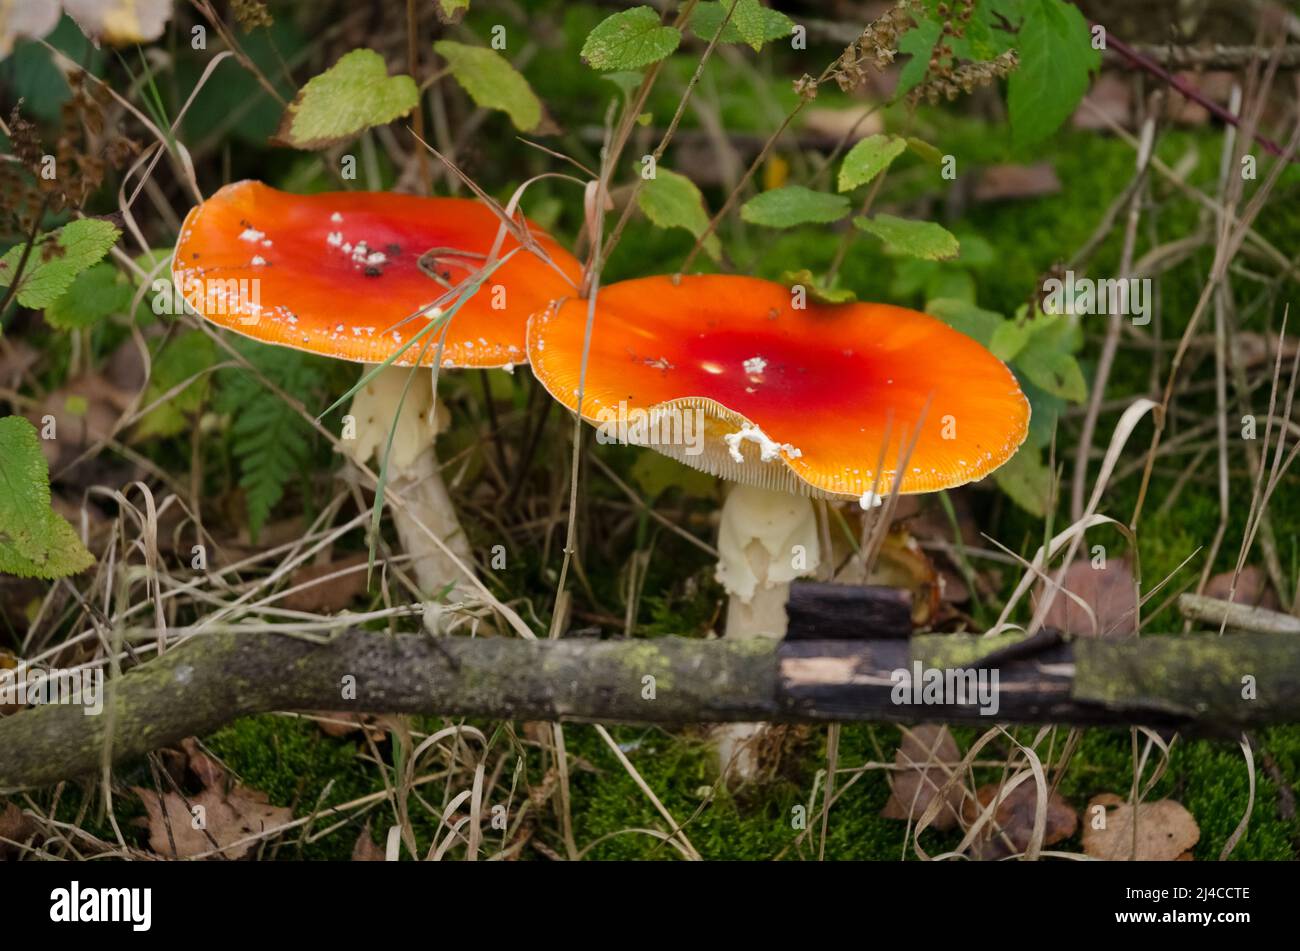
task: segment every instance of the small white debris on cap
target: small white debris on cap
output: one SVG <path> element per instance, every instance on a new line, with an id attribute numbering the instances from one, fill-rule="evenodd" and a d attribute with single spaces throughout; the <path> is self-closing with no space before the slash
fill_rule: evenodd
<path id="1" fill-rule="evenodd" d="M 752 374 L 759 375 L 763 374 L 767 365 L 767 361 L 760 356 L 756 356 L 746 359 L 743 363 L 744 371 L 748 374 Z"/>
<path id="2" fill-rule="evenodd" d="M 866 490 L 858 500 L 860 507 L 865 510 L 872 508 L 880 507 L 883 503 L 883 498 L 870 490 Z"/>
<path id="3" fill-rule="evenodd" d="M 249 227 L 242 232 L 239 237 L 242 240 L 254 243 L 261 241 L 265 238 L 265 234 L 251 227 Z"/>
<path id="4" fill-rule="evenodd" d="M 782 451 L 792 458 L 798 458 L 802 455 L 801 451 L 788 443 L 780 444 L 771 439 L 758 427 L 750 423 L 744 423 L 739 431 L 724 435 L 724 440 L 727 444 L 730 456 L 736 463 L 744 463 L 744 457 L 740 450 L 741 443 L 747 441 L 756 443 L 760 448 L 760 460 L 766 463 L 778 459 Z"/>
<path id="5" fill-rule="evenodd" d="M 252 266 L 263 266 L 267 264 L 266 260 L 259 255 L 255 255 L 251 262 Z"/>

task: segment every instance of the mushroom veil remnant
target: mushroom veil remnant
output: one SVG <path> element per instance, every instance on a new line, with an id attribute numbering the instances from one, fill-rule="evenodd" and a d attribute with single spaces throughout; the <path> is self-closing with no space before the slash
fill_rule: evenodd
<path id="1" fill-rule="evenodd" d="M 390 512 L 423 594 L 431 597 L 465 579 L 455 560 L 472 566 L 472 552 L 454 511 L 434 453 L 434 439 L 448 418 L 430 382 L 408 379 L 416 363 L 432 368 L 441 348 L 441 368 L 510 367 L 526 360 L 525 335 L 528 315 L 572 290 L 580 275 L 580 264 L 553 240 L 517 215 L 492 259 L 499 262 L 472 296 L 461 296 L 485 268 L 503 222 L 485 203 L 473 200 L 359 192 L 292 195 L 251 180 L 224 187 L 187 215 L 172 261 L 173 278 L 188 304 L 209 321 L 260 341 L 360 363 L 388 364 L 358 391 L 349 411 L 355 429 L 344 428 L 343 449 L 356 461 L 382 460 L 392 431 L 392 448 L 387 458 L 388 488 L 406 500 L 405 511 L 395 507 Z M 463 301 L 443 327 L 414 339 L 454 307 Z M 440 538 L 452 556 L 433 540 Z"/>
<path id="2" fill-rule="evenodd" d="M 812 497 L 852 500 L 866 509 L 896 490 L 905 494 L 936 491 L 983 478 L 1010 458 L 1027 436 L 1030 408 L 1011 371 L 978 343 L 926 314 L 885 304 L 805 304 L 783 284 L 741 276 L 644 277 L 600 289 L 583 377 L 587 301 L 560 300 L 530 320 L 527 346 L 535 375 L 556 399 L 576 412 L 582 380 L 581 418 L 598 426 L 637 416 L 651 421 L 626 440 L 648 446 L 689 465 L 734 482 L 722 509 L 717 577 L 730 594 L 726 637 L 783 637 L 790 582 L 817 571 L 822 558 Z M 741 723 L 721 731 L 722 762 L 743 776 L 753 774 L 753 753 L 746 745 L 758 727 Z M 904 472 L 898 465 L 911 438 L 914 444 Z M 694 425 L 704 439 L 681 438 Z"/>

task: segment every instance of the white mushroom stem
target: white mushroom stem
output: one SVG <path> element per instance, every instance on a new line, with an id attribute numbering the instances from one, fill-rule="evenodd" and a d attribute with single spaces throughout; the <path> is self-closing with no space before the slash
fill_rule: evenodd
<path id="1" fill-rule="evenodd" d="M 435 437 L 448 420 L 447 409 L 437 400 L 429 371 L 417 370 L 416 380 L 410 380 L 411 368 L 389 366 L 381 371 L 355 395 L 349 412 L 354 426 L 345 429 L 344 452 L 361 464 L 373 459 L 377 467 L 382 464 L 392 431 L 385 492 L 401 496 L 404 506 L 389 505 L 390 514 L 422 594 L 430 599 L 451 585 L 463 590 L 468 587 L 466 573 L 429 534 L 435 535 L 467 567 L 473 564 L 470 546 L 453 507 L 435 455 Z"/>
<path id="2" fill-rule="evenodd" d="M 820 545 L 814 506 L 809 498 L 749 485 L 736 485 L 731 489 L 722 508 L 718 542 L 719 560 L 715 577 L 730 594 L 725 633 L 726 638 L 782 638 L 786 632 L 786 607 L 792 580 L 816 572 L 820 562 Z M 757 769 L 756 740 L 764 724 L 740 723 L 721 726 L 715 733 L 721 768 L 737 779 L 752 779 Z"/>

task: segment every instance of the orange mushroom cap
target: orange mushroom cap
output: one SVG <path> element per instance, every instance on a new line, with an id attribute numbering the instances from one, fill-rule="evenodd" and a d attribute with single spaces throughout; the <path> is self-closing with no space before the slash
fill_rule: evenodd
<path id="1" fill-rule="evenodd" d="M 890 305 L 863 303 L 794 307 L 790 287 L 747 276 L 704 275 L 679 278 L 653 277 L 612 284 L 600 290 L 592 330 L 581 417 L 635 443 L 647 445 L 699 469 L 736 481 L 822 496 L 864 498 L 882 467 L 875 493 L 885 497 L 898 482 L 902 494 L 934 491 L 980 479 L 1009 459 L 1027 436 L 1030 408 L 1011 371 L 980 344 L 926 314 Z M 567 298 L 532 317 L 527 346 L 534 373 L 556 400 L 576 411 L 588 301 Z M 693 448 L 680 414 L 701 409 L 704 439 Z M 901 481 L 896 468 L 919 423 L 921 427 Z"/>
<path id="2" fill-rule="evenodd" d="M 496 239 L 501 220 L 485 203 L 470 199 L 420 197 L 388 193 L 342 192 L 301 195 L 282 192 L 254 180 L 225 186 L 188 214 L 172 260 L 173 277 L 186 301 L 208 320 L 258 340 L 358 362 L 381 363 L 408 344 L 395 362 L 409 366 L 419 358 L 425 340 L 409 345 L 431 318 L 406 319 L 476 272 Z M 499 266 L 451 318 L 441 362 L 445 367 L 492 367 L 524 362 L 527 317 L 573 289 L 582 272 L 578 261 L 543 232 L 528 224 L 530 233 L 555 266 L 523 249 Z M 498 258 L 520 245 L 507 233 Z M 437 339 L 424 351 L 423 364 L 433 364 Z M 449 311 L 455 296 L 441 306 Z"/>

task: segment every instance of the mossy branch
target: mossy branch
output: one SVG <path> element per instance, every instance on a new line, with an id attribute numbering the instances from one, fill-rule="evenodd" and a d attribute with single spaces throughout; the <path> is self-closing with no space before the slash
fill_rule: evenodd
<path id="1" fill-rule="evenodd" d="M 0 720 L 0 788 L 39 786 L 87 773 L 102 764 L 106 744 L 113 762 L 134 758 L 190 735 L 205 735 L 240 716 L 278 710 L 349 710 L 361 713 L 417 713 L 514 719 L 660 723 L 847 720 L 1140 724 L 1228 734 L 1251 725 L 1300 721 L 1300 645 L 1290 637 L 1269 635 L 1150 637 L 1126 641 L 1076 641 L 997 663 L 999 710 L 986 716 L 976 703 L 897 704 L 892 673 L 917 661 L 928 667 L 981 668 L 980 660 L 1005 644 L 963 635 L 918 637 L 911 640 L 710 641 L 675 637 L 647 640 L 439 638 L 348 630 L 326 644 L 266 632 L 198 635 L 106 685 L 103 715 L 87 716 L 80 705 L 45 705 Z"/>

